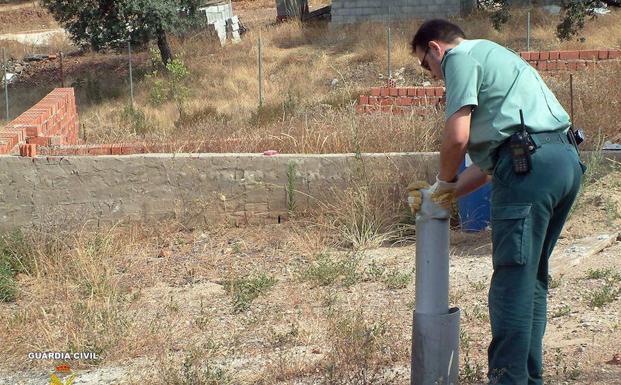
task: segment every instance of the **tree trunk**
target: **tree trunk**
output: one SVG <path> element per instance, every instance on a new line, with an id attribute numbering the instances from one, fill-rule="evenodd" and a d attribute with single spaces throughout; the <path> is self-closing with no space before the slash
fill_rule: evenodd
<path id="1" fill-rule="evenodd" d="M 161 27 L 157 29 L 157 42 L 163 64 L 166 65 L 172 61 L 172 55 L 171 51 L 170 46 L 167 39 L 166 33 Z"/>

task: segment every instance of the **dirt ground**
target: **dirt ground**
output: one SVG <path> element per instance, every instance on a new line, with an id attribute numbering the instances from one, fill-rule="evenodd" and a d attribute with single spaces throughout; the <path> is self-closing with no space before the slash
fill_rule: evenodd
<path id="1" fill-rule="evenodd" d="M 415 302 L 415 242 L 405 239 L 383 247 L 354 251 L 326 245 L 321 227 L 297 221 L 276 225 L 240 228 L 220 227 L 163 233 L 108 261 L 115 270 L 116 284 L 124 297 L 123 320 L 110 347 L 102 353 L 102 362 L 70 362 L 81 384 L 318 384 L 401 384 L 408 383 L 412 319 Z M 580 197 L 551 260 L 561 267 L 551 271 L 547 331 L 545 339 L 545 374 L 548 384 L 621 384 L 621 311 L 619 305 L 621 289 L 621 172 L 615 171 L 592 183 Z M 450 304 L 461 308 L 461 384 L 483 384 L 486 368 L 486 348 L 490 341 L 487 307 L 487 290 L 492 271 L 489 232 L 469 234 L 452 231 L 450 253 Z M 55 345 L 44 344 L 46 334 L 62 340 L 57 330 L 43 328 L 44 322 L 18 324 L 9 321 L 7 333 L 28 337 L 28 341 L 12 338 L 0 353 L 0 385 L 44 383 L 59 361 L 26 359 L 29 351 L 51 351 Z M 22 277 L 23 294 L 16 304 L 0 304 L 0 312 L 5 322 L 28 310 L 28 302 L 47 293 L 37 291 L 36 278 Z M 584 254 L 574 267 L 567 262 L 582 239 L 593 237 L 598 240 L 607 235 L 614 237 L 606 246 L 592 255 Z M 235 287 L 249 289 L 235 292 Z"/>

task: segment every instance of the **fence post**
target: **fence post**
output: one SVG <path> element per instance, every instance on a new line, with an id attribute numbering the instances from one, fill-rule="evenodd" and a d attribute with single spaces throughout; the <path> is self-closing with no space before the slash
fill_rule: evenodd
<path id="1" fill-rule="evenodd" d="M 570 89 L 570 112 L 572 125 L 575 125 L 574 118 L 574 106 L 573 87 L 573 74 L 570 73 L 570 83 L 569 81 Z"/>
<path id="2" fill-rule="evenodd" d="M 129 66 L 129 70 L 130 92 L 130 107 L 133 112 L 134 106 L 134 99 L 133 78 L 132 58 L 131 43 L 131 36 L 128 41 L 128 50 Z"/>
<path id="3" fill-rule="evenodd" d="M 65 87 L 64 76 L 64 55 L 62 51 L 61 50 L 59 54 L 60 62 L 60 70 L 61 84 L 61 88 L 63 88 Z"/>
<path id="4" fill-rule="evenodd" d="M 259 33 L 258 42 L 258 81 L 259 103 L 259 108 L 262 108 L 263 104 L 263 84 L 262 63 L 262 47 L 261 36 Z"/>
<path id="5" fill-rule="evenodd" d="M 388 17 L 387 38 L 387 73 L 389 82 L 392 78 L 391 63 L 391 39 L 392 41 L 391 32 L 391 9 L 389 5 L 388 10 Z"/>
<path id="6" fill-rule="evenodd" d="M 4 71 L 4 86 L 5 100 L 6 112 L 5 116 L 7 121 L 11 120 L 10 119 L 9 110 L 9 104 L 8 87 L 7 66 L 6 53 L 6 49 L 2 48 L 3 63 Z"/>
<path id="7" fill-rule="evenodd" d="M 531 26 L 531 12 L 529 9 L 527 16 L 527 51 L 530 51 L 530 44 Z"/>

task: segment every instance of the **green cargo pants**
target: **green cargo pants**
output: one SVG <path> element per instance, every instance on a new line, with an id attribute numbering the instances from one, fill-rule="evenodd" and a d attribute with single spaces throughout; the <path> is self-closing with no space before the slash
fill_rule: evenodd
<path id="1" fill-rule="evenodd" d="M 548 281 L 548 260 L 579 190 L 585 167 L 580 161 L 576 150 L 567 140 L 564 134 L 555 134 L 552 138 L 547 137 L 532 157 L 532 171 L 524 176 L 513 173 L 511 157 L 507 148 L 501 149 L 493 175 L 492 196 L 492 214 L 493 272 L 489 294 L 489 308 L 492 336 L 492 340 L 488 350 L 490 384 L 505 385 L 521 385 L 542 384 L 542 341 L 546 326 L 546 317 Z"/>

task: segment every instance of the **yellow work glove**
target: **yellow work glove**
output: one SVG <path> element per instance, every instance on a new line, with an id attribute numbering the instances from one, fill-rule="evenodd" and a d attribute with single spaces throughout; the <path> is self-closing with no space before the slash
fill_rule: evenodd
<path id="1" fill-rule="evenodd" d="M 456 182 L 452 183 L 441 181 L 436 176 L 436 183 L 430 187 L 428 183 L 424 181 L 416 181 L 411 183 L 407 186 L 408 194 L 408 201 L 412 214 L 415 215 L 420 210 L 422 203 L 422 195 L 421 190 L 428 190 L 431 194 L 432 201 L 438 205 L 446 209 L 451 209 L 455 201 L 455 194 Z"/>
<path id="2" fill-rule="evenodd" d="M 431 186 L 425 181 L 414 181 L 407 186 L 408 196 L 408 204 L 411 210 L 413 216 L 420 210 L 422 203 L 422 195 L 421 190 L 427 189 Z"/>

